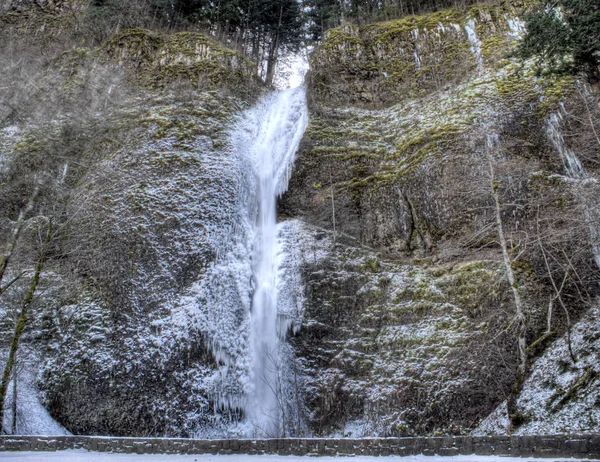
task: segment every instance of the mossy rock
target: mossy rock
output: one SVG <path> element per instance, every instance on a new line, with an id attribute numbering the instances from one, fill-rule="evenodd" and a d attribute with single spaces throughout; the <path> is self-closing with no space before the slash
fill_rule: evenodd
<path id="1" fill-rule="evenodd" d="M 328 32 L 323 43 L 311 56 L 311 73 L 309 78 L 313 98 L 325 103 L 330 100 L 345 104 L 369 107 L 387 106 L 406 99 L 420 97 L 463 82 L 476 72 L 481 72 L 479 60 L 483 59 L 486 66 L 500 68 L 509 62 L 505 59 L 515 45 L 518 26 L 517 16 L 533 6 L 528 4 L 505 4 L 477 4 L 465 9 L 453 8 L 416 16 L 411 15 L 385 22 L 371 24 L 361 27 L 351 24 L 346 24 Z"/>
<path id="2" fill-rule="evenodd" d="M 227 48 L 211 39 L 206 34 L 190 32 L 182 32 L 170 34 L 161 34 L 139 28 L 125 30 L 109 39 L 100 47 L 91 53 L 104 64 L 115 65 L 124 69 L 130 82 L 148 89 L 159 89 L 172 83 L 184 81 L 201 90 L 209 90 L 230 88 L 242 97 L 255 98 L 264 85 L 256 74 L 254 63 L 235 51 Z"/>
<path id="3" fill-rule="evenodd" d="M 428 270 L 435 278 L 436 283 L 451 302 L 461 309 L 468 317 L 477 317 L 481 312 L 499 304 L 504 292 L 507 288 L 507 282 L 499 262 L 491 261 L 473 261 L 452 266 Z"/>

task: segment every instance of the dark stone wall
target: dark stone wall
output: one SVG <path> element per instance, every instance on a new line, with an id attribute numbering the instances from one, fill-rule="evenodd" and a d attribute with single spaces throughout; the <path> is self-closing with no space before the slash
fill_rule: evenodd
<path id="1" fill-rule="evenodd" d="M 334 455 L 345 456 L 359 455 L 378 456 L 394 455 L 403 456 L 420 454 L 450 456 L 464 454 L 513 456 L 522 457 L 573 457 L 583 459 L 600 459 L 600 434 L 580 435 L 504 436 L 474 437 L 447 437 L 332 439 L 322 438 L 305 439 L 295 438 L 256 440 L 202 440 L 167 438 L 129 438 L 82 436 L 0 436 L 0 451 L 53 451 L 71 449 L 82 449 L 104 452 L 150 454 L 264 454 L 330 456 Z"/>

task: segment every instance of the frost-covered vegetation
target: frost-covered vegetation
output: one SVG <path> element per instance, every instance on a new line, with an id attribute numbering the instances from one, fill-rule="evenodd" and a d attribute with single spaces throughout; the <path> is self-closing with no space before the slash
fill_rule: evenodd
<path id="1" fill-rule="evenodd" d="M 596 305 L 574 326 L 570 341 L 572 350 L 578 361 L 574 362 L 569 354 L 568 339 L 565 335 L 555 341 L 541 357 L 536 360 L 532 366 L 530 375 L 519 398 L 519 403 L 525 417 L 525 423 L 517 429 L 516 434 L 539 434 L 584 433 L 592 431 L 597 428 L 600 417 L 598 406 L 599 387 L 597 379 L 598 370 L 599 344 L 598 321 L 599 311 Z M 482 422 L 476 430 L 475 434 L 507 434 L 510 430 L 505 405 L 500 405 L 493 413 Z"/>
<path id="2" fill-rule="evenodd" d="M 334 246 L 332 233 L 295 221 L 284 223 L 288 232 L 293 232 L 297 258 L 306 289 L 302 325 L 292 342 L 296 356 L 296 366 L 306 381 L 304 392 L 311 430 L 319 434 L 335 433 L 348 436 L 425 434 L 440 431 L 461 431 L 480 415 L 486 415 L 511 382 L 513 346 L 508 333 L 501 331 L 510 313 L 510 303 L 501 266 L 495 261 L 472 261 L 432 268 L 391 262 L 374 252 L 361 248 L 356 241 L 341 237 Z M 483 369 L 477 367 L 483 362 L 488 366 Z"/>
<path id="3" fill-rule="evenodd" d="M 138 433 L 141 418 L 150 425 L 144 432 L 159 434 L 190 434 L 205 414 L 213 415 L 212 402 L 219 402 L 213 384 L 222 379 L 211 351 L 240 347 L 244 344 L 210 346 L 219 327 L 210 322 L 211 315 L 224 314 L 222 321 L 235 323 L 229 329 L 238 329 L 249 304 L 241 292 L 236 296 L 239 277 L 249 284 L 250 268 L 245 277 L 234 271 L 227 282 L 227 265 L 218 262 L 232 257 L 232 251 L 248 253 L 243 235 L 250 229 L 244 195 L 249 191 L 244 179 L 253 171 L 239 159 L 227 132 L 244 103 L 238 99 L 220 97 L 215 93 L 194 93 L 192 104 L 165 98 L 126 112 L 123 126 L 110 125 L 110 139 L 105 146 L 91 142 L 86 149 L 95 149 L 98 160 L 75 181 L 68 195 L 64 213 L 69 218 L 57 237 L 57 256 L 47 264 L 62 275 L 63 290 L 54 294 L 37 316 L 39 322 L 32 326 L 47 348 L 41 385 L 46 393 L 46 403 L 57 418 L 75 432 Z M 217 280 L 222 291 L 213 291 L 203 303 L 199 298 L 208 294 L 200 288 Z M 61 176 L 77 175 L 77 170 L 65 164 Z M 198 317 L 196 306 L 204 306 L 204 323 Z"/>
<path id="4" fill-rule="evenodd" d="M 330 100 L 337 106 L 341 104 L 370 107 L 388 106 L 399 101 L 446 90 L 479 74 L 487 67 L 495 68 L 507 64 L 505 57 L 523 31 L 523 22 L 518 18 L 524 7 L 506 3 L 499 5 L 475 5 L 467 9 L 449 9 L 418 16 L 411 15 L 381 23 L 364 25 L 346 24 L 326 33 L 324 43 L 312 54 L 310 79 L 316 99 L 323 102 Z"/>
<path id="5" fill-rule="evenodd" d="M 10 244 L 12 230 L 22 228 L 1 289 L 15 276 L 22 277 L 2 294 L 4 348 L 8 347 L 32 269 L 41 254 L 45 265 L 28 317 L 22 344 L 35 350 L 40 362 L 38 381 L 45 405 L 53 417 L 75 433 L 191 435 L 202 429 L 226 434 L 228 422 L 235 418 L 236 406 L 222 408 L 221 394 L 229 396 L 244 385 L 235 358 L 243 362 L 244 342 L 223 343 L 217 334 L 225 330 L 243 332 L 249 305 L 250 269 L 248 241 L 251 228 L 253 182 L 247 183 L 256 166 L 249 165 L 232 135 L 242 112 L 255 102 L 262 87 L 246 59 L 198 34 L 166 34 L 137 30 L 125 30 L 99 47 L 60 49 L 73 44 L 55 17 L 77 22 L 77 16 L 67 14 L 74 3 L 38 9 L 26 4 L 12 15 L 3 10 L 2 21 L 11 21 L 2 31 L 2 59 L 7 67 L 2 79 L 10 90 L 2 94 L 2 234 Z M 55 54 L 49 66 L 37 49 L 41 40 L 22 31 L 45 17 L 51 18 L 39 34 L 50 42 L 47 52 Z M 38 242 L 48 222 L 55 224 L 48 245 Z M 233 268 L 226 260 L 245 261 L 246 268 Z M 16 364 L 27 363 L 21 348 Z M 17 216 L 26 211 L 21 227 Z M 21 60 L 14 53 L 24 50 Z"/>
<path id="6" fill-rule="evenodd" d="M 311 428 L 319 433 L 399 435 L 468 432 L 498 404 L 507 401 L 511 407 L 510 432 L 536 432 L 532 410 L 521 396 L 516 360 L 526 370 L 536 357 L 593 305 L 598 274 L 594 260 L 597 241 L 597 158 L 600 147 L 596 135 L 596 93 L 572 75 L 539 75 L 535 64 L 510 55 L 525 29 L 519 15 L 527 5 L 481 5 L 362 26 L 347 24 L 328 32 L 324 42 L 311 57 L 310 90 L 312 115 L 290 187 L 281 204 L 281 211 L 333 231 L 340 237 L 321 273 L 309 265 L 304 278 L 310 281 L 305 316 L 296 351 L 299 362 L 311 357 L 307 393 Z M 387 284 L 366 286 L 362 275 L 341 272 L 342 245 L 369 247 L 379 254 L 378 264 Z M 442 275 L 475 261 L 486 261 L 497 273 L 457 272 L 444 291 L 444 280 L 428 279 L 416 268 L 406 270 L 409 277 L 385 276 L 385 266 L 399 263 L 426 266 L 428 275 Z M 406 293 L 406 311 L 424 316 L 422 321 L 391 316 L 398 311 L 388 293 L 394 288 Z M 445 331 L 458 323 L 469 335 L 464 354 Z M 492 339 L 476 335 L 479 318 L 499 323 L 489 327 Z M 586 405 L 579 407 L 578 431 L 594 431 L 586 417 Z M 432 301 L 460 310 L 468 324 L 456 321 L 452 310 L 432 309 Z M 593 392 L 592 381 L 583 381 L 581 393 Z M 574 157 L 586 175 L 573 175 Z M 429 343 L 448 341 L 449 351 Z M 521 319 L 515 308 L 516 296 L 523 307 Z M 317 340 L 319 355 L 307 346 Z M 505 282 L 509 267 L 515 283 Z M 487 372 L 499 380 L 486 384 Z M 375 326 L 361 324 L 366 314 Z M 444 326 L 438 335 L 429 334 L 438 326 Z M 342 241 L 342 236 L 351 236 L 355 242 Z M 487 357 L 492 345 L 499 349 Z M 428 364 L 434 372 L 428 380 Z M 387 337 L 400 341 L 397 347 Z"/>
<path id="7" fill-rule="evenodd" d="M 533 61 L 520 61 L 511 54 L 525 30 L 521 14 L 532 7 L 528 1 L 454 7 L 367 25 L 347 23 L 329 31 L 312 56 L 307 95 L 312 117 L 301 143 L 289 190 L 280 200 L 277 257 L 277 350 L 270 363 L 279 435 L 430 435 L 499 432 L 520 433 L 594 431 L 597 425 L 597 357 L 598 155 L 600 151 L 597 94 L 575 75 L 540 74 Z M 39 394 L 50 415 L 72 433 L 92 434 L 214 437 L 266 432 L 248 428 L 248 397 L 257 383 L 253 371 L 251 321 L 252 297 L 257 285 L 255 232 L 260 164 L 247 152 L 267 114 L 255 103 L 265 88 L 255 74 L 260 66 L 222 43 L 236 44 L 233 24 L 217 44 L 210 35 L 229 26 L 173 32 L 163 25 L 151 30 L 95 21 L 85 1 L 51 2 L 38 7 L 27 1 L 3 2 L 0 17 L 0 89 L 0 236 L 11 259 L 0 285 L 2 353 L 6 358 L 17 325 L 24 325 L 14 370 L 21 373 L 21 403 Z M 107 37 L 76 38 L 97 25 Z M 259 43 L 250 55 L 268 52 Z M 40 426 L 53 425 L 39 412 Z M 26 414 L 17 405 L 17 423 Z M 173 24 L 187 28 L 179 16 Z"/>

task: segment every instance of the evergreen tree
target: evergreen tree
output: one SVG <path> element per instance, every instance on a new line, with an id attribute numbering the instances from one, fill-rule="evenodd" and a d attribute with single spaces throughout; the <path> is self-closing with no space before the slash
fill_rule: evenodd
<path id="1" fill-rule="evenodd" d="M 539 64 L 546 63 L 551 71 L 584 71 L 588 76 L 590 82 L 598 82 L 600 78 L 599 70 L 600 60 L 600 2 L 596 0 L 559 0 L 552 4 L 547 4 L 545 8 L 526 15 L 526 34 L 519 48 L 518 53 L 522 58 L 536 57 Z"/>
<path id="2" fill-rule="evenodd" d="M 304 38 L 304 19 L 301 8 L 301 3 L 297 0 L 132 0 L 125 2 L 118 0 L 91 0 L 86 17 L 87 32 L 96 42 L 102 42 L 120 29 L 134 27 L 168 29 L 181 28 L 205 32 L 232 47 L 236 47 L 256 62 L 260 71 L 266 63 L 266 68 L 263 76 L 268 83 L 272 82 L 279 54 L 283 52 L 293 52 L 298 50 Z"/>
<path id="3" fill-rule="evenodd" d="M 304 0 L 303 5 L 305 9 L 304 18 L 307 28 L 307 32 L 310 39 L 314 41 L 321 40 L 326 30 L 330 29 L 339 25 L 341 12 L 340 4 L 336 1 L 328 0 Z"/>

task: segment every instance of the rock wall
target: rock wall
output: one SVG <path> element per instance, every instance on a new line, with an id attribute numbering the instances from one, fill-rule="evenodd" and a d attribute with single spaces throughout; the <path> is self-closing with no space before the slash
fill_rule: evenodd
<path id="1" fill-rule="evenodd" d="M 235 89 L 238 97 L 247 97 L 260 90 L 261 84 L 260 78 L 256 74 L 256 65 L 238 53 L 217 43 L 202 33 L 183 32 L 166 35 L 154 33 L 137 28 L 127 30 L 109 39 L 94 55 L 107 64 L 115 64 L 128 70 L 128 73 L 136 83 L 154 87 L 162 87 L 181 78 L 188 80 L 199 89 L 217 88 L 222 89 Z"/>
<path id="2" fill-rule="evenodd" d="M 71 437 L 20 437 L 0 436 L 0 451 L 57 451 L 69 449 L 86 449 L 92 451 L 116 453 L 158 454 L 262 454 L 326 456 L 352 456 L 356 455 L 379 456 L 405 456 L 422 454 L 427 455 L 453 456 L 474 454 L 484 456 L 488 455 L 544 458 L 559 457 L 574 457 L 582 459 L 592 459 L 600 457 L 600 440 L 598 435 L 588 434 L 576 434 L 559 436 L 467 437 L 420 438 L 316 439 L 290 439 L 276 438 L 265 440 L 200 440 L 157 438 L 108 438 L 75 436 Z"/>
<path id="3" fill-rule="evenodd" d="M 349 24 L 333 31 L 312 56 L 309 86 L 312 115 L 287 192 L 280 202 L 280 217 L 291 218 L 281 230 L 293 250 L 293 268 L 301 278 L 288 296 L 304 302 L 303 323 L 291 339 L 295 373 L 290 397 L 304 409 L 302 422 L 289 426 L 307 434 L 378 435 L 467 434 L 509 395 L 513 380 L 515 356 L 512 296 L 501 259 L 492 192 L 499 192 L 502 225 L 528 318 L 527 338 L 533 360 L 564 333 L 567 323 L 581 319 L 598 292 L 586 203 L 598 204 L 598 144 L 589 124 L 599 117 L 594 94 L 572 76 L 537 75 L 532 63 L 519 63 L 509 56 L 522 27 L 518 14 L 527 6 L 515 3 L 447 11 L 358 28 Z M 14 1 L 2 3 L 0 38 L 23 35 L 27 41 L 2 41 L 7 95 L 0 109 L 1 214 L 14 221 L 39 171 L 48 177 L 33 213 L 57 218 L 61 222 L 26 342 L 42 354 L 45 365 L 38 381 L 47 407 L 55 418 L 73 432 L 87 434 L 218 436 L 235 432 L 241 406 L 227 397 L 242 394 L 244 364 L 231 359 L 244 348 L 251 278 L 249 269 L 228 270 L 230 261 L 249 251 L 241 236 L 248 230 L 238 211 L 250 195 L 243 182 L 248 169 L 236 161 L 230 134 L 241 112 L 263 91 L 246 60 L 199 34 L 158 34 L 138 29 L 122 31 L 96 49 L 70 47 L 50 62 L 26 57 L 28 80 L 6 44 L 30 44 L 64 46 L 66 32 L 78 21 L 44 20 L 45 9 Z M 571 393 L 564 375 L 543 382 L 560 403 L 567 395 L 578 419 L 591 405 L 599 364 L 582 361 L 586 369 L 568 365 L 565 369 L 578 387 Z M 549 116 L 564 114 L 559 133 L 590 174 L 589 181 L 575 181 L 565 173 L 565 159 L 547 135 Z M 31 220 L 14 261 L 26 269 L 37 253 L 41 220 Z M 8 338 L 11 311 L 25 288 L 17 284 L 12 295 L 3 298 L 1 328 Z M 598 323 L 586 323 L 590 336 L 576 354 L 592 355 Z M 79 2 L 47 2 L 48 10 L 82 13 Z M 218 342 L 222 330 L 239 329 L 241 341 L 225 345 Z M 529 399 L 522 400 L 523 422 L 538 418 Z M 582 418 L 579 431 L 593 431 L 597 425 Z M 10 233 L 10 219 L 0 222 L 2 236 Z M 455 451 L 457 438 L 441 447 Z M 564 305 L 557 308 L 556 282 Z M 555 300 L 554 311 L 548 316 L 548 300 Z M 547 450 L 565 441 L 551 439 Z M 572 447 L 588 447 L 576 437 Z M 326 451 L 339 451 L 334 441 Z"/>
<path id="4" fill-rule="evenodd" d="M 160 34 L 138 29 L 124 31 L 97 48 L 76 48 L 64 28 L 73 17 L 59 14 L 51 4 L 42 9 L 29 4 L 0 12 L 0 20 L 9 24 L 0 34 L 9 38 L 0 45 L 0 60 L 9 64 L 2 78 L 11 83 L 0 104 L 0 173 L 3 192 L 0 202 L 0 233 L 3 242 L 35 181 L 44 178 L 31 215 L 53 218 L 57 229 L 39 290 L 43 294 L 33 308 L 24 344 L 37 352 L 43 366 L 37 378 L 43 401 L 53 417 L 72 432 L 81 434 L 164 435 L 190 436 L 204 429 L 223 435 L 238 416 L 234 405 L 221 407 L 220 392 L 241 395 L 241 376 L 231 348 L 244 349 L 244 344 L 220 345 L 217 332 L 226 328 L 242 330 L 248 314 L 249 293 L 240 289 L 239 276 L 249 285 L 250 277 L 228 271 L 226 259 L 246 250 L 243 246 L 249 189 L 246 180 L 252 170 L 239 159 L 231 135 L 241 113 L 254 102 L 263 90 L 245 58 L 197 33 Z M 10 269 L 29 268 L 39 249 L 35 236 L 44 224 L 32 217 L 21 239 Z M 10 313 L 18 308 L 26 280 L 12 288 L 0 301 L 2 340 L 0 348 L 5 349 L 13 328 Z M 61 38 L 44 28 L 36 35 L 23 32 L 46 16 Z M 66 46 L 49 61 L 31 44 L 46 41 L 51 52 Z M 13 50 L 27 50 L 22 61 L 12 61 Z"/>
<path id="5" fill-rule="evenodd" d="M 339 236 L 334 245 L 332 233 L 297 222 L 286 222 L 288 236 L 293 233 L 301 260 L 300 271 L 304 287 L 303 318 L 301 327 L 291 341 L 296 353 L 296 369 L 303 378 L 303 393 L 312 433 L 358 437 L 376 435 L 419 435 L 445 431 L 464 433 L 474 421 L 490 412 L 502 400 L 514 377 L 514 343 L 503 327 L 508 322 L 512 306 L 501 264 L 493 260 L 478 260 L 445 265 L 420 266 L 391 261 L 379 254 L 359 246 L 347 237 Z"/>
<path id="6" fill-rule="evenodd" d="M 47 406 L 55 417 L 75 434 L 137 434 L 141 432 L 186 434 L 211 416 L 215 377 L 219 368 L 214 357 L 207 326 L 197 319 L 202 312 L 210 322 L 213 302 L 202 288 L 211 281 L 219 256 L 235 246 L 233 228 L 242 222 L 238 191 L 243 187 L 244 175 L 225 132 L 243 103 L 235 98 L 220 99 L 215 93 L 194 94 L 191 104 L 161 101 L 156 107 L 147 105 L 135 116 L 128 110 L 127 133 L 110 126 L 111 135 L 123 142 L 116 153 L 113 145 L 102 154 L 104 158 L 78 183 L 68 214 L 73 216 L 64 248 L 81 249 L 72 261 L 63 261 L 57 270 L 74 272 L 80 288 L 67 290 L 58 303 L 43 313 L 42 333 L 48 340 L 42 387 L 46 394 Z M 246 300 L 242 299 L 231 310 L 230 316 L 244 320 Z M 220 283 L 227 285 L 228 275 L 223 271 Z"/>
<path id="7" fill-rule="evenodd" d="M 306 416 L 315 434 L 399 436 L 444 433 L 465 434 L 510 394 L 515 359 L 514 334 L 510 328 L 514 307 L 498 244 L 498 221 L 494 214 L 493 190 L 500 196 L 501 226 L 508 240 L 511 266 L 517 275 L 517 288 L 525 301 L 531 360 L 535 359 L 567 326 L 566 309 L 573 323 L 593 305 L 598 275 L 585 201 L 600 197 L 595 178 L 581 184 L 569 177 L 565 159 L 548 134 L 551 114 L 565 114 L 561 129 L 566 144 L 579 155 L 592 177 L 597 178 L 596 162 L 600 149 L 591 129 L 578 124 L 598 112 L 595 93 L 572 76 L 539 75 L 531 62 L 521 63 L 510 56 L 523 26 L 518 14 L 527 6 L 513 1 L 499 6 L 476 5 L 467 10 L 451 10 L 362 27 L 346 25 L 332 31 L 312 56 L 309 82 L 311 117 L 288 190 L 280 204 L 280 215 L 302 220 L 329 232 L 314 229 L 302 271 L 306 294 L 304 323 L 294 342 L 300 370 L 306 370 Z M 548 315 L 548 301 L 557 295 L 552 282 L 571 279 L 559 266 L 582 276 L 577 283 L 565 282 L 560 295 L 565 307 Z M 582 400 L 577 414 L 586 430 L 593 431 L 593 425 L 584 417 L 591 407 Z M 311 247 L 321 248 L 321 258 L 311 259 Z M 524 399 L 522 411 L 534 417 Z M 552 327 L 544 337 L 549 316 Z"/>
<path id="8" fill-rule="evenodd" d="M 391 105 L 400 101 L 441 91 L 469 79 L 473 72 L 481 72 L 484 66 L 495 62 L 501 55 L 497 49 L 503 47 L 505 39 L 516 40 L 523 28 L 518 16 L 528 9 L 527 2 L 514 1 L 487 5 L 476 4 L 467 10 L 448 9 L 420 16 L 407 16 L 400 19 L 358 27 L 350 23 L 326 32 L 323 43 L 311 56 L 311 69 L 308 80 L 315 103 L 326 101 L 336 106 L 349 105 L 373 108 Z"/>

